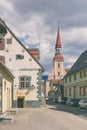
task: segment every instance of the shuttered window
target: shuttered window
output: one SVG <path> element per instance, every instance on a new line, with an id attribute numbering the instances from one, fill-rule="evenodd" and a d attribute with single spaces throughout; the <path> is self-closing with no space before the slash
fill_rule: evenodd
<path id="1" fill-rule="evenodd" d="M 5 40 L 4 39 L 0 41 L 0 50 L 4 50 L 5 48 Z"/>
<path id="2" fill-rule="evenodd" d="M 0 60 L 5 63 L 5 56 L 0 56 Z"/>

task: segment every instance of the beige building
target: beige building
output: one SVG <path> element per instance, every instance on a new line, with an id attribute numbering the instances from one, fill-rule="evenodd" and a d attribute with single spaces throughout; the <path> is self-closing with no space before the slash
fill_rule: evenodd
<path id="1" fill-rule="evenodd" d="M 65 75 L 64 80 L 64 95 L 70 98 L 75 98 L 73 99 L 77 98 L 82 99 L 87 98 L 87 50 L 85 50 L 80 56 L 71 68 L 69 72 Z"/>
<path id="2" fill-rule="evenodd" d="M 14 76 L 13 75 L 5 65 L 4 63 L 0 61 L 0 114 L 5 112 L 11 108 L 12 108 L 13 96 L 13 82 Z"/>

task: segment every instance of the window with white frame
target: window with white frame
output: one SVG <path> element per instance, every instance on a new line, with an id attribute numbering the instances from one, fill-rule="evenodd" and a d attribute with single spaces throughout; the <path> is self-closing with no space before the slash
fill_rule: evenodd
<path id="1" fill-rule="evenodd" d="M 19 79 L 19 85 L 20 89 L 26 89 L 30 88 L 31 84 L 31 76 L 20 76 Z"/>

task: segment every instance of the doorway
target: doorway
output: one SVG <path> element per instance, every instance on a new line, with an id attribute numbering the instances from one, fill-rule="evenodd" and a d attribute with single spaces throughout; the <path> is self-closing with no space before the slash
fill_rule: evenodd
<path id="1" fill-rule="evenodd" d="M 18 104 L 18 108 L 24 108 L 24 97 L 18 97 L 17 104 Z"/>

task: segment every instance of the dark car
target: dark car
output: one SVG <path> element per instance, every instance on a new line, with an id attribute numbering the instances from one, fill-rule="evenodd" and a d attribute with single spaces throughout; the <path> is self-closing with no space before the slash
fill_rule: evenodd
<path id="1" fill-rule="evenodd" d="M 62 104 L 66 104 L 66 102 L 68 98 L 66 97 L 61 97 L 60 99 L 59 97 L 58 103 Z"/>
<path id="2" fill-rule="evenodd" d="M 76 107 L 80 104 L 79 103 L 80 99 L 76 99 L 68 98 L 66 102 L 66 106 L 70 106 L 73 107 L 71 106 Z"/>

